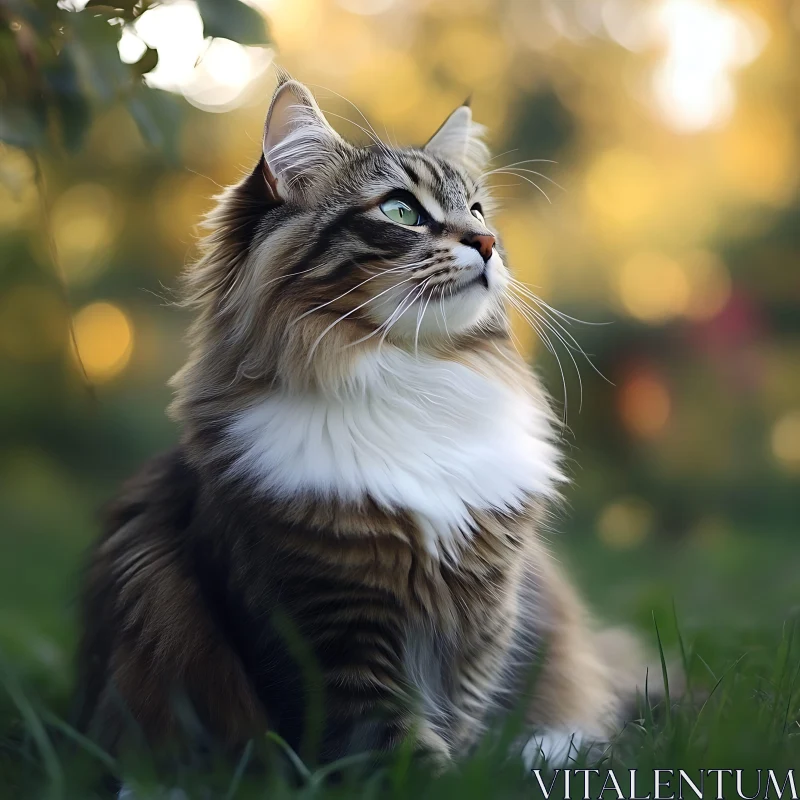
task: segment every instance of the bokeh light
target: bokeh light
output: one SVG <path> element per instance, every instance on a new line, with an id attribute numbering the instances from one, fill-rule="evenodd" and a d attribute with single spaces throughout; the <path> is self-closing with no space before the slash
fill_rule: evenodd
<path id="1" fill-rule="evenodd" d="M 108 302 L 95 302 L 81 309 L 75 316 L 73 321 L 74 333 L 80 360 L 89 378 L 100 383 L 116 376 L 124 370 L 129 361 L 133 347 L 133 329 L 130 320 L 120 308 Z"/>
<path id="2" fill-rule="evenodd" d="M 781 465 L 794 470 L 800 470 L 800 409 L 794 409 L 781 416 L 773 425 L 770 438 L 772 453 Z"/>
<path id="3" fill-rule="evenodd" d="M 81 282 L 93 277 L 108 264 L 105 257 L 118 231 L 120 221 L 114 196 L 107 188 L 101 185 L 88 183 L 75 185 L 59 196 L 53 207 L 51 217 L 54 237 L 65 273 L 70 282 Z"/>
<path id="4" fill-rule="evenodd" d="M 653 88 L 656 100 L 665 119 L 678 130 L 689 132 L 697 131 L 722 122 L 732 113 L 735 100 L 735 91 L 730 73 L 755 59 L 765 44 L 766 32 L 764 24 L 756 16 L 731 9 L 718 0 L 662 0 L 655 13 L 656 25 L 666 46 L 666 55 L 653 76 Z"/>
<path id="5" fill-rule="evenodd" d="M 37 198 L 35 186 L 33 165 L 29 157 L 19 149 L 0 147 L 0 230 L 14 230 L 22 227 L 35 218 L 37 207 Z"/>
<path id="6" fill-rule="evenodd" d="M 686 309 L 686 315 L 691 319 L 701 321 L 711 319 L 722 310 L 731 298 L 732 286 L 730 274 L 725 264 L 719 256 L 713 252 L 700 250 L 686 255 L 684 261 L 690 289 L 690 294 Z"/>
<path id="7" fill-rule="evenodd" d="M 625 380 L 619 388 L 618 401 L 619 414 L 624 425 L 632 434 L 642 438 L 651 438 L 661 433 L 669 421 L 672 406 L 669 392 L 664 382 L 655 373 L 646 371 L 637 371 Z"/>
<path id="8" fill-rule="evenodd" d="M 618 283 L 619 296 L 625 311 L 638 320 L 650 323 L 664 322 L 685 312 L 690 302 L 690 285 L 685 269 L 679 262 L 659 253 L 644 252 L 636 254 L 623 263 L 619 272 Z"/>
<path id="9" fill-rule="evenodd" d="M 638 546 L 651 534 L 654 523 L 654 511 L 652 507 L 640 498 L 632 497 L 627 497 L 616 500 L 603 508 L 597 519 L 597 535 L 606 546 L 616 549 L 628 549 Z"/>
<path id="10" fill-rule="evenodd" d="M 190 0 L 175 0 L 167 4 L 153 6 L 138 18 L 135 23 L 124 32 L 119 45 L 123 60 L 134 61 L 144 52 L 144 45 L 158 50 L 158 64 L 145 78 L 150 86 L 183 94 L 192 104 L 209 111 L 226 111 L 242 100 L 252 81 L 264 72 L 271 62 L 273 50 L 262 47 L 247 47 L 226 39 L 204 37 L 203 23 L 196 4 Z"/>

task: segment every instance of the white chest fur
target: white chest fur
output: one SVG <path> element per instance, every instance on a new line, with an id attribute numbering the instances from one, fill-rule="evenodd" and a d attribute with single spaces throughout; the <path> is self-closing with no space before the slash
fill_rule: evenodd
<path id="1" fill-rule="evenodd" d="M 340 395 L 273 393 L 239 414 L 228 430 L 237 455 L 233 468 L 238 476 L 254 479 L 265 490 L 284 497 L 307 491 L 356 502 L 368 496 L 387 509 L 403 509 L 417 515 L 432 553 L 447 549 L 454 537 L 469 533 L 471 519 L 469 509 L 518 509 L 527 493 L 550 494 L 559 480 L 558 457 L 547 416 L 522 389 L 515 390 L 464 365 L 386 348 L 378 355 L 362 358 L 350 389 Z"/>

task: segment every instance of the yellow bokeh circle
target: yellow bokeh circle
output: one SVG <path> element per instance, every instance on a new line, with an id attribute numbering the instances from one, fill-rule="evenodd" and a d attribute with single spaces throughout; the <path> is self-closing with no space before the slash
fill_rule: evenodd
<path id="1" fill-rule="evenodd" d="M 82 308 L 73 319 L 74 333 L 80 360 L 89 378 L 94 381 L 103 381 L 111 379 L 123 371 L 129 362 L 133 347 L 133 328 L 129 319 L 121 309 L 109 302 L 96 302 Z"/>
<path id="2" fill-rule="evenodd" d="M 691 296 L 690 283 L 684 267 L 678 262 L 660 253 L 641 252 L 635 255 L 623 264 L 618 277 L 619 297 L 626 312 L 635 318 L 648 323 L 664 322 L 686 312 Z"/>
<path id="3" fill-rule="evenodd" d="M 772 453 L 778 462 L 787 468 L 800 469 L 800 409 L 796 409 L 786 413 L 776 421 L 772 428 L 770 439 Z"/>

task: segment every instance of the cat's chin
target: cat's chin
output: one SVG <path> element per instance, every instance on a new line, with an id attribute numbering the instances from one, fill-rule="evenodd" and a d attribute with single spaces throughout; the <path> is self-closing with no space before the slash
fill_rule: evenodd
<path id="1" fill-rule="evenodd" d="M 431 299 L 426 308 L 424 300 L 421 307 L 413 306 L 399 316 L 392 324 L 390 338 L 395 341 L 402 341 L 415 345 L 435 341 L 446 341 L 457 335 L 466 333 L 480 328 L 481 324 L 491 316 L 499 301 L 497 287 L 487 287 L 483 282 L 477 280 L 464 286 L 448 297 Z"/>

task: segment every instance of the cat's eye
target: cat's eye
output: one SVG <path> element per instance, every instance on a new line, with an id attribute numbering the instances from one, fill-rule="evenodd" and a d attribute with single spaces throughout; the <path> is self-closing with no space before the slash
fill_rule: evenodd
<path id="1" fill-rule="evenodd" d="M 477 219 L 482 223 L 485 224 L 485 220 L 482 212 L 482 208 L 480 204 L 476 203 L 470 209 L 473 216 Z"/>
<path id="2" fill-rule="evenodd" d="M 407 226 L 417 226 L 422 224 L 422 216 L 419 210 L 415 208 L 408 202 L 399 198 L 392 198 L 381 203 L 380 208 L 383 213 L 392 221 Z"/>

